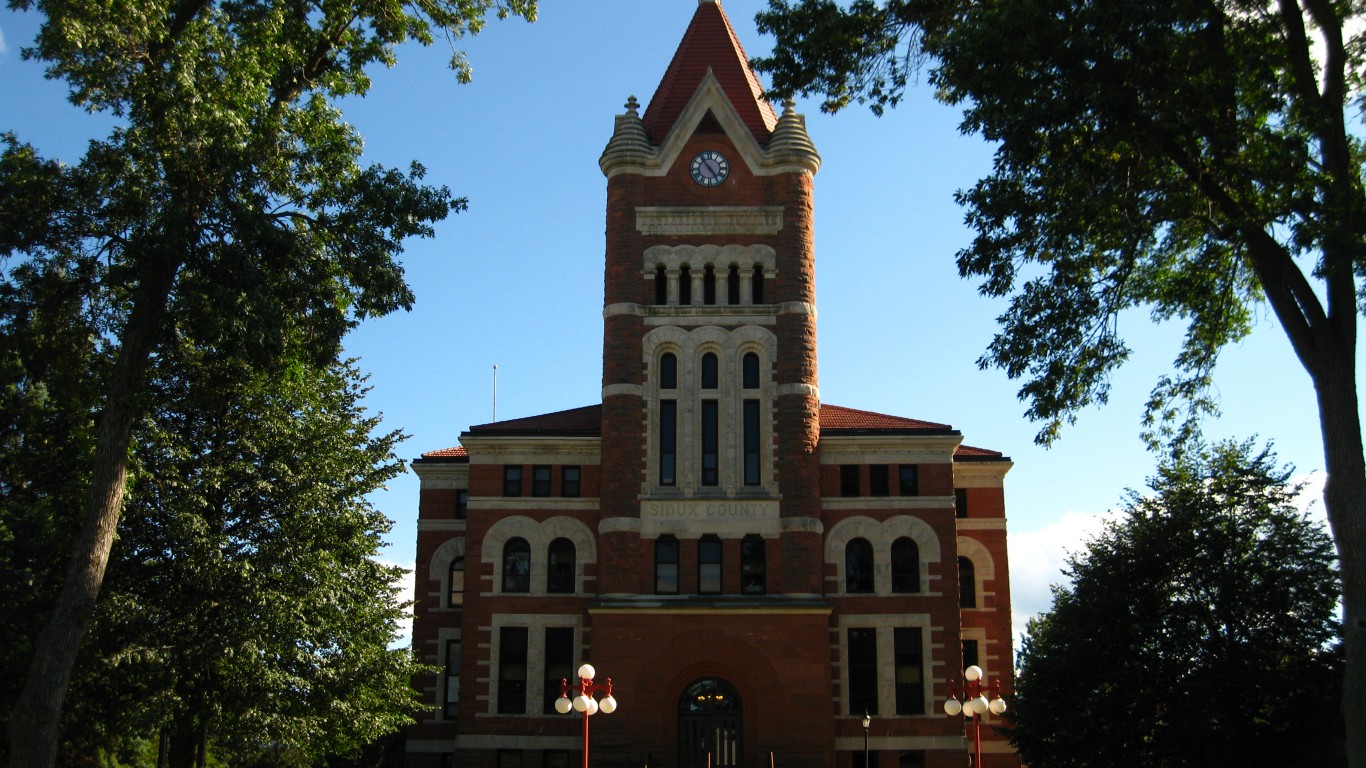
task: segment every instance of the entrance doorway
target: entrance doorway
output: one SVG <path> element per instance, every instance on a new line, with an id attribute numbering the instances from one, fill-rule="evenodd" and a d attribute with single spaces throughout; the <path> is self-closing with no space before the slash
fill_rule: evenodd
<path id="1" fill-rule="evenodd" d="M 692 683 L 681 694 L 678 705 L 678 768 L 742 768 L 743 707 L 737 691 L 727 682 L 718 678 L 703 678 Z"/>

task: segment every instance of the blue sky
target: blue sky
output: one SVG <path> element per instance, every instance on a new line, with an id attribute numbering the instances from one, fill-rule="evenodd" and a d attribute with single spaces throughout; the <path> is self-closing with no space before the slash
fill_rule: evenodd
<path id="1" fill-rule="evenodd" d="M 428 179 L 470 199 L 470 209 L 443 222 L 432 240 L 410 242 L 402 258 L 418 299 L 413 311 L 367 322 L 348 338 L 347 349 L 371 375 L 368 405 L 410 436 L 399 452 L 406 458 L 456 444 L 463 428 L 493 420 L 493 367 L 497 365 L 497 417 L 504 420 L 600 402 L 605 182 L 596 162 L 629 95 L 647 103 L 691 17 L 696 0 L 547 0 L 535 25 L 516 20 L 491 23 L 479 36 L 459 41 L 474 69 L 474 83 L 460 86 L 446 68 L 448 45 L 404 48 L 394 69 L 375 71 L 372 94 L 344 105 L 347 118 L 364 133 L 368 160 L 401 167 L 416 159 L 428 168 Z M 881 119 L 856 106 L 834 117 L 820 114 L 815 101 L 798 101 L 824 163 L 815 180 L 820 394 L 827 403 L 953 424 L 970 444 L 1000 450 L 1015 460 L 1006 487 L 1016 617 L 1044 610 L 1062 556 L 1129 487 L 1142 488 L 1155 463 L 1137 437 L 1144 402 L 1158 375 L 1168 370 L 1183 329 L 1153 325 L 1142 312 L 1122 317 L 1121 330 L 1135 353 L 1114 381 L 1109 406 L 1088 410 L 1053 449 L 1040 449 L 1015 393 L 1020 384 L 974 364 L 992 337 L 1003 303 L 983 298 L 955 273 L 954 254 L 971 239 L 952 195 L 989 171 L 992 147 L 958 131 L 958 110 L 937 104 L 923 83 Z M 1312 388 L 1276 322 L 1265 310 L 1252 337 L 1224 354 L 1215 380 L 1224 417 L 1206 426 L 1209 436 L 1274 439 L 1279 458 L 1307 476 L 1323 467 Z M 76 163 L 88 137 L 107 131 L 108 119 L 86 115 L 65 103 L 65 89 L 18 55 L 37 31 L 37 14 L 0 11 L 0 131 L 12 131 L 53 157 Z M 407 472 L 373 500 L 395 522 L 385 557 L 405 565 L 413 563 L 419 481 Z M 754 30 L 753 16 L 765 0 L 726 0 L 724 7 L 749 55 L 763 55 L 772 43 Z"/>

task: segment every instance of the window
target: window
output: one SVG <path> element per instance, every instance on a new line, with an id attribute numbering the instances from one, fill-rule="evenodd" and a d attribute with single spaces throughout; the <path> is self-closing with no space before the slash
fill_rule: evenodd
<path id="1" fill-rule="evenodd" d="M 502 593 L 528 593 L 530 588 L 530 550 L 528 542 L 524 538 L 516 537 L 505 542 L 503 554 L 503 574 Z"/>
<path id="2" fill-rule="evenodd" d="M 979 646 L 977 640 L 964 640 L 961 642 L 963 661 L 962 668 L 965 669 L 970 666 L 979 665 Z"/>
<path id="3" fill-rule="evenodd" d="M 569 751 L 559 750 L 547 750 L 542 753 L 542 768 L 573 768 L 577 764 L 575 755 Z M 916 768 L 923 768 L 923 765 L 913 767 Z"/>
<path id="4" fill-rule="evenodd" d="M 575 546 L 568 538 L 555 538 L 548 547 L 547 592 L 558 594 L 566 594 L 575 592 L 575 561 L 576 557 Z"/>
<path id="5" fill-rule="evenodd" d="M 918 475 L 918 465 L 899 465 L 898 469 L 899 479 L 899 496 L 919 496 Z"/>
<path id="6" fill-rule="evenodd" d="M 740 304 L 740 282 L 739 269 L 737 265 L 732 264 L 729 268 L 728 274 L 727 291 L 727 303 L 732 306 Z"/>
<path id="7" fill-rule="evenodd" d="M 671 536 L 663 536 L 656 540 L 655 550 L 656 576 L 656 594 L 677 594 L 679 590 L 678 578 L 679 554 L 679 546 L 677 540 Z"/>
<path id="8" fill-rule="evenodd" d="M 961 518 L 968 518 L 968 494 L 966 489 L 955 489 L 955 507 L 956 517 Z"/>
<path id="9" fill-rule="evenodd" d="M 504 466 L 504 484 L 503 495 L 511 497 L 520 497 L 522 494 L 522 478 L 523 468 L 520 466 Z"/>
<path id="10" fill-rule="evenodd" d="M 498 694 L 497 710 L 499 714 L 524 714 L 526 710 L 527 658 L 528 629 L 523 627 L 504 627 L 500 630 L 499 649 Z"/>
<path id="11" fill-rule="evenodd" d="M 960 607 L 967 608 L 976 608 L 976 597 L 975 568 L 973 563 L 969 558 L 959 557 Z"/>
<path id="12" fill-rule="evenodd" d="M 850 628 L 848 632 L 848 690 L 849 714 L 877 714 L 877 653 L 876 630 L 872 628 Z"/>
<path id="13" fill-rule="evenodd" d="M 679 285 L 679 301 L 680 305 L 686 306 L 692 304 L 692 290 L 690 270 L 688 266 L 684 265 L 680 270 Z"/>
<path id="14" fill-rule="evenodd" d="M 524 768 L 524 762 L 523 753 L 519 750 L 499 749 L 497 753 L 497 768 Z"/>
<path id="15" fill-rule="evenodd" d="M 860 495 L 860 469 L 859 465 L 840 465 L 840 495 L 843 497 L 856 497 Z"/>
<path id="16" fill-rule="evenodd" d="M 701 436 L 702 440 L 701 461 L 701 486 L 715 486 L 719 484 L 719 405 L 717 400 L 704 400 L 701 404 Z"/>
<path id="17" fill-rule="evenodd" d="M 766 548 L 764 539 L 757 535 L 750 535 L 741 540 L 741 593 L 747 595 L 761 595 L 766 593 Z"/>
<path id="18" fill-rule="evenodd" d="M 876 497 L 884 497 L 889 495 L 889 467 L 886 465 L 869 465 L 869 495 Z"/>
<path id="19" fill-rule="evenodd" d="M 717 389 L 719 384 L 718 365 L 718 359 L 716 355 L 712 353 L 707 353 L 702 356 L 701 361 L 701 389 Z"/>
<path id="20" fill-rule="evenodd" d="M 461 654 L 461 642 L 458 638 L 446 642 L 445 691 L 443 715 L 447 719 L 456 719 L 458 710 Z"/>
<path id="21" fill-rule="evenodd" d="M 925 751 L 921 750 L 905 751 L 899 753 L 897 768 L 925 768 L 926 762 Z"/>
<path id="22" fill-rule="evenodd" d="M 866 753 L 861 750 L 856 750 L 851 753 L 853 768 L 878 768 L 879 764 L 879 754 L 876 750 L 872 750 Z"/>
<path id="23" fill-rule="evenodd" d="M 914 540 L 908 537 L 901 537 L 894 541 L 891 548 L 892 584 L 892 592 L 897 593 L 918 593 L 920 589 L 920 562 L 918 546 Z"/>
<path id="24" fill-rule="evenodd" d="M 677 359 L 675 355 L 671 353 L 667 353 L 660 357 L 660 389 L 675 389 L 677 386 Z"/>
<path id="25" fill-rule="evenodd" d="M 760 385 L 760 375 L 759 356 L 752 352 L 744 355 L 742 359 L 742 386 L 746 389 L 758 389 Z"/>
<path id="26" fill-rule="evenodd" d="M 922 657 L 922 630 L 918 627 L 894 629 L 894 668 L 896 715 L 914 715 L 925 714 L 924 689 Z"/>
<path id="27" fill-rule="evenodd" d="M 703 283 L 703 303 L 706 305 L 716 305 L 716 277 L 713 265 L 707 265 L 704 270 Z"/>
<path id="28" fill-rule="evenodd" d="M 659 485 L 664 486 L 674 486 L 677 481 L 676 475 L 677 425 L 677 405 L 675 400 L 665 400 L 660 402 L 660 423 L 659 446 L 660 461 L 659 474 Z"/>
<path id="29" fill-rule="evenodd" d="M 564 466 L 562 470 L 561 495 L 565 497 L 579 497 L 581 494 L 581 467 L 577 466 Z"/>
<path id="30" fill-rule="evenodd" d="M 760 402 L 756 400 L 744 400 L 743 405 L 743 483 L 747 486 L 761 486 L 760 457 Z"/>
<path id="31" fill-rule="evenodd" d="M 665 265 L 661 264 L 656 267 L 654 278 L 655 302 L 656 305 L 663 305 L 667 304 L 668 298 L 668 286 L 667 273 Z"/>
<path id="32" fill-rule="evenodd" d="M 547 466 L 537 466 L 533 468 L 533 478 L 532 495 L 539 497 L 547 497 L 551 495 L 551 467 Z"/>
<path id="33" fill-rule="evenodd" d="M 700 539 L 698 546 L 698 593 L 703 594 L 720 594 L 722 590 L 722 541 L 715 536 L 705 536 Z"/>
<path id="34" fill-rule="evenodd" d="M 456 519 L 466 519 L 468 512 L 468 489 L 457 489 L 456 508 Z"/>
<path id="35" fill-rule="evenodd" d="M 753 279 L 751 288 L 753 304 L 764 304 L 764 271 L 762 265 L 754 266 Z"/>
<path id="36" fill-rule="evenodd" d="M 543 714 L 557 714 L 553 704 L 561 695 L 561 681 L 574 678 L 573 659 L 573 628 L 565 627 L 547 627 L 545 631 L 544 664 Z"/>
<path id="37" fill-rule="evenodd" d="M 463 604 L 464 577 L 464 557 L 458 557 L 453 559 L 449 567 L 448 576 L 448 584 L 447 607 L 456 607 Z"/>
<path id="38" fill-rule="evenodd" d="M 845 559 L 845 592 L 850 593 L 870 593 L 874 592 L 873 567 L 873 552 L 871 544 L 864 538 L 856 538 L 849 541 L 846 546 Z"/>

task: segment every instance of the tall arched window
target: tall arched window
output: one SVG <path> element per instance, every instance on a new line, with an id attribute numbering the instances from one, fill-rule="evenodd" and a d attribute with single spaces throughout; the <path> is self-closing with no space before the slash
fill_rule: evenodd
<path id="1" fill-rule="evenodd" d="M 449 566 L 448 579 L 448 594 L 447 607 L 456 607 L 463 604 L 464 577 L 464 557 L 455 557 Z"/>
<path id="2" fill-rule="evenodd" d="M 751 289 L 752 297 L 752 304 L 764 304 L 764 269 L 762 265 L 755 265 L 753 272 L 753 276 Z"/>
<path id="3" fill-rule="evenodd" d="M 916 593 L 920 591 L 920 562 L 918 546 L 914 540 L 908 537 L 901 537 L 894 541 L 891 548 L 892 586 L 892 591 L 896 593 Z"/>
<path id="4" fill-rule="evenodd" d="M 660 357 L 659 383 L 660 389 L 675 389 L 677 386 L 677 359 L 675 355 L 671 353 L 666 353 Z"/>
<path id="5" fill-rule="evenodd" d="M 576 551 L 573 543 L 568 538 L 556 538 L 548 546 L 547 593 L 566 594 L 575 592 L 575 565 Z"/>
<path id="6" fill-rule="evenodd" d="M 873 550 L 871 545 L 866 539 L 856 538 L 849 541 L 846 546 L 845 557 L 845 592 L 850 593 L 872 593 L 874 589 L 873 568 Z"/>
<path id="7" fill-rule="evenodd" d="M 691 271 L 689 266 L 685 265 L 680 268 L 679 287 L 679 304 L 683 306 L 687 306 L 692 304 L 692 290 Z"/>
<path id="8" fill-rule="evenodd" d="M 667 305 L 668 297 L 667 273 L 665 265 L 661 264 L 656 267 L 654 278 L 655 302 L 656 305 Z"/>
<path id="9" fill-rule="evenodd" d="M 734 306 L 740 304 L 740 275 L 738 265 L 731 264 L 728 271 L 727 288 L 727 304 Z"/>
<path id="10" fill-rule="evenodd" d="M 528 542 L 524 538 L 517 537 L 507 540 L 503 550 L 503 576 L 502 593 L 526 593 L 530 591 L 530 550 Z"/>
<path id="11" fill-rule="evenodd" d="M 764 539 L 757 535 L 747 535 L 741 542 L 741 593 L 748 595 L 760 595 L 766 593 L 766 548 Z"/>
<path id="12" fill-rule="evenodd" d="M 759 356 L 753 352 L 749 352 L 744 355 L 742 359 L 742 385 L 744 389 L 758 389 L 760 386 L 760 363 Z"/>
<path id="13" fill-rule="evenodd" d="M 712 353 L 707 353 L 702 356 L 701 363 L 701 389 L 714 389 L 718 388 L 719 382 L 719 377 L 718 356 Z"/>
<path id="14" fill-rule="evenodd" d="M 703 303 L 706 305 L 716 305 L 716 273 L 713 265 L 707 264 L 704 269 L 703 286 Z"/>
<path id="15" fill-rule="evenodd" d="M 960 607 L 969 608 L 976 608 L 976 596 L 975 567 L 971 559 L 964 557 L 958 557 L 959 573 L 960 599 Z"/>

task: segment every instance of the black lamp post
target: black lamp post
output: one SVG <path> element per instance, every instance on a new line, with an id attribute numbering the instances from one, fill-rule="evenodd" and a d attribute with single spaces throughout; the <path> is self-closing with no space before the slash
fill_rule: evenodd
<path id="1" fill-rule="evenodd" d="M 871 768 L 869 764 L 869 731 L 871 723 L 871 718 L 866 709 L 861 721 L 864 732 L 864 757 L 863 768 Z"/>

